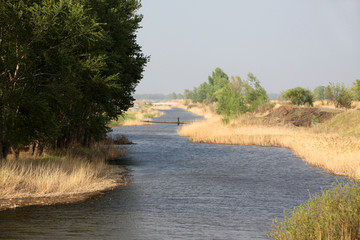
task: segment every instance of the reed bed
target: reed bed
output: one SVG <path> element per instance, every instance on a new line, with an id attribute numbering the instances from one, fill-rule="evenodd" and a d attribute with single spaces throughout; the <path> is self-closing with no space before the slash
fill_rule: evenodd
<path id="1" fill-rule="evenodd" d="M 105 163 L 105 159 L 110 158 L 124 154 L 123 150 L 113 147 L 101 147 L 97 146 L 86 150 L 79 148 L 73 148 L 67 151 L 59 152 L 46 155 L 40 158 L 35 158 L 24 155 L 19 159 L 9 159 L 0 163 L 0 199 L 32 198 L 61 196 L 95 192 L 101 191 L 113 188 L 122 184 L 126 184 L 126 180 L 122 177 L 125 170 Z"/>
<path id="2" fill-rule="evenodd" d="M 179 134 L 182 136 L 188 137 L 195 142 L 203 142 L 219 144 L 230 144 L 251 145 L 288 148 L 294 151 L 296 155 L 302 158 L 308 163 L 317 167 L 323 168 L 330 173 L 341 175 L 357 179 L 360 179 L 360 139 L 352 136 L 343 136 L 333 133 L 319 133 L 319 131 L 313 131 L 303 128 L 298 129 L 294 128 L 274 126 L 250 125 L 235 123 L 226 124 L 220 118 L 198 122 L 184 126 L 180 129 Z"/>
<path id="3" fill-rule="evenodd" d="M 349 183 L 341 183 L 337 182 L 330 188 L 322 191 L 322 193 L 310 197 L 309 201 L 294 209 L 291 214 L 286 214 L 283 222 L 279 222 L 276 218 L 273 222 L 272 228 L 268 233 L 268 237 L 279 240 L 325 239 L 333 239 L 354 240 L 360 238 L 360 220 L 359 216 L 360 204 L 359 195 L 360 197 L 360 187 L 358 182 L 353 181 Z"/>

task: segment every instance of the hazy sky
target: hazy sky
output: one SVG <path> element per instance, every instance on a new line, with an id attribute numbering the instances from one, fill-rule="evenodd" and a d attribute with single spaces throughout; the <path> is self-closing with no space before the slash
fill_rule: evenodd
<path id="1" fill-rule="evenodd" d="M 360 0 L 142 0 L 143 7 L 140 11 L 144 16 L 138 35 L 138 42 L 143 48 L 143 53 L 152 57 L 145 70 L 143 79 L 137 88 L 136 93 L 169 93 L 173 92 L 182 93 L 184 89 L 191 89 L 205 81 L 215 68 L 219 67 L 230 76 L 240 75 L 244 79 L 248 72 L 252 72 L 260 81 L 268 93 L 277 93 L 283 90 L 299 86 L 311 89 L 320 85 L 326 85 L 330 82 L 340 82 L 349 85 L 356 79 L 360 79 Z"/>

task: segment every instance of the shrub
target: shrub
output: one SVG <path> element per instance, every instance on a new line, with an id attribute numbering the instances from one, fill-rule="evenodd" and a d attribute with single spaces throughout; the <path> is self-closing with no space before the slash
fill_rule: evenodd
<path id="1" fill-rule="evenodd" d="M 297 88 L 290 89 L 286 91 L 283 95 L 283 97 L 287 100 L 291 100 L 289 101 L 293 104 L 299 105 L 303 105 L 307 104 L 311 106 L 313 105 L 313 97 L 312 93 L 308 90 L 300 87 L 295 87 Z"/>

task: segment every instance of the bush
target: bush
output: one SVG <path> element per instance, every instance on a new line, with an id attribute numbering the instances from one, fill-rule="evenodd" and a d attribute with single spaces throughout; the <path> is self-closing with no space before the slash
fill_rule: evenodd
<path id="1" fill-rule="evenodd" d="M 312 93 L 308 90 L 300 87 L 295 87 L 297 88 L 290 89 L 286 91 L 283 95 L 284 99 L 287 100 L 291 100 L 289 101 L 293 104 L 299 105 L 303 105 L 307 104 L 311 106 L 313 106 L 313 97 Z"/>
<path id="2" fill-rule="evenodd" d="M 341 183 L 337 182 L 333 184 L 333 187 L 323 191 L 321 195 L 317 194 L 310 197 L 309 201 L 296 208 L 292 211 L 290 216 L 286 214 L 283 222 L 279 222 L 275 219 L 272 226 L 272 230 L 268 234 L 269 238 L 278 239 L 300 240 L 307 239 L 331 239 L 335 240 L 340 239 L 360 239 L 360 190 L 359 183 L 355 181 L 348 183 Z"/>

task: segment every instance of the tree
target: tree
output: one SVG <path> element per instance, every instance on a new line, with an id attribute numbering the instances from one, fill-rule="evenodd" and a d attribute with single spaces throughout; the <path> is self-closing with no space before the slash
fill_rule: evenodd
<path id="1" fill-rule="evenodd" d="M 325 89 L 325 95 L 327 99 L 333 102 L 334 102 L 335 106 L 339 108 L 351 108 L 351 106 L 354 96 L 350 89 L 346 88 L 344 84 L 336 83 L 337 84 L 333 83 L 330 82 L 328 86 Z"/>
<path id="2" fill-rule="evenodd" d="M 338 83 L 335 84 L 335 83 L 330 82 L 328 86 L 325 89 L 325 98 L 330 101 L 334 102 L 338 97 L 341 91 L 341 85 Z"/>
<path id="3" fill-rule="evenodd" d="M 174 92 L 170 94 L 167 96 L 167 99 L 173 100 L 174 99 L 178 99 L 178 95 Z"/>
<path id="4" fill-rule="evenodd" d="M 351 89 L 353 96 L 354 100 L 359 101 L 360 101 L 360 79 L 356 79 L 353 83 Z"/>
<path id="5" fill-rule="evenodd" d="M 196 102 L 201 102 L 201 103 L 208 99 L 211 96 L 209 96 L 211 88 L 211 87 L 207 82 L 203 82 L 197 89 L 196 98 Z"/>
<path id="6" fill-rule="evenodd" d="M 344 108 L 348 109 L 351 108 L 352 103 L 353 99 L 353 94 L 352 96 L 351 90 L 343 86 L 342 87 L 338 97 L 336 98 L 335 102 L 335 106 L 339 108 Z"/>
<path id="7" fill-rule="evenodd" d="M 187 89 L 185 89 L 183 94 L 183 98 L 186 99 L 192 99 L 193 92 L 191 90 Z"/>
<path id="8" fill-rule="evenodd" d="M 229 83 L 229 78 L 227 74 L 223 72 L 223 70 L 219 68 L 217 68 L 212 72 L 212 76 L 210 76 L 208 77 L 209 89 L 208 96 L 211 101 L 217 101 L 216 92 L 223 88 L 224 87 Z"/>
<path id="9" fill-rule="evenodd" d="M 246 102 L 249 106 L 249 111 L 253 111 L 257 109 L 260 105 L 262 105 L 268 101 L 268 97 L 265 89 L 261 86 L 260 82 L 252 73 L 248 73 L 248 79 L 244 85 L 245 89 L 245 98 Z"/>
<path id="10" fill-rule="evenodd" d="M 218 114 L 223 114 L 229 116 L 233 116 L 238 114 L 245 113 L 248 109 L 245 103 L 244 97 L 236 91 L 234 91 L 233 85 L 229 83 L 229 84 L 220 90 L 219 89 L 218 96 L 218 105 L 216 110 Z"/>
<path id="11" fill-rule="evenodd" d="M 227 85 L 216 92 L 216 96 L 218 100 L 218 105 L 217 112 L 223 114 L 230 116 L 239 114 L 247 112 L 252 112 L 260 106 L 268 101 L 268 97 L 265 89 L 261 87 L 259 80 L 251 73 L 248 74 L 248 80 L 244 81 L 238 76 L 234 77 L 234 76 L 231 77 L 231 81 Z"/>
<path id="12" fill-rule="evenodd" d="M 292 104 L 301 105 L 309 104 L 311 107 L 313 104 L 313 97 L 312 93 L 308 90 L 300 87 L 298 87 L 291 89 L 287 90 L 284 94 L 284 98 L 287 100 L 291 100 L 290 101 Z"/>
<path id="13" fill-rule="evenodd" d="M 0 159 L 6 158 L 10 148 L 17 148 L 35 142 L 46 143 L 55 147 L 65 147 L 74 142 L 87 145 L 93 140 L 99 140 L 105 136 L 108 130 L 106 123 L 131 106 L 135 87 L 142 77 L 142 71 L 148 59 L 141 52 L 141 48 L 136 42 L 136 32 L 142 17 L 135 12 L 141 7 L 139 0 L 114 0 L 110 1 L 96 0 L 84 0 L 80 1 L 70 0 L 26 0 L 10 1 L 0 0 L 0 130 Z"/>
<path id="14" fill-rule="evenodd" d="M 312 93 L 313 93 L 314 99 L 315 100 L 325 100 L 325 87 L 323 86 L 319 86 L 315 88 Z"/>

